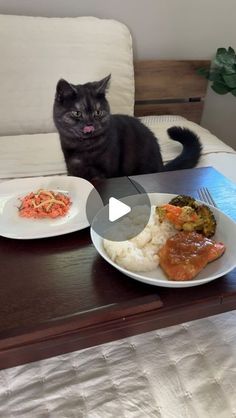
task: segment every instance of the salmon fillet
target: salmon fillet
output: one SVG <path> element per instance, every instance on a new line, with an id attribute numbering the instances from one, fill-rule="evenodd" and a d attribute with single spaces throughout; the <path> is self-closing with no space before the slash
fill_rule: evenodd
<path id="1" fill-rule="evenodd" d="M 208 263 L 217 259 L 225 252 L 225 246 L 223 243 L 212 240 L 196 232 L 183 232 L 178 233 L 167 240 L 164 246 L 159 250 L 160 266 L 164 271 L 168 278 L 168 279 L 176 281 L 184 281 L 193 279 Z"/>

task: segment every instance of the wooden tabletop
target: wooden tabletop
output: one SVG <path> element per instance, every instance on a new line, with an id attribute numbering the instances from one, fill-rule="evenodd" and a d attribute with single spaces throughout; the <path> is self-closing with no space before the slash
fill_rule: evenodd
<path id="1" fill-rule="evenodd" d="M 126 277 L 103 260 L 97 253 L 91 242 L 89 228 L 63 236 L 34 240 L 14 240 L 0 237 L 0 368 L 5 368 L 122 338 L 129 336 L 230 310 L 236 308 L 236 270 L 215 281 L 202 286 L 183 289 L 169 289 L 144 284 Z M 236 220 L 236 186 L 211 167 L 188 170 L 105 180 L 96 185 L 105 202 L 112 196 L 118 198 L 137 193 L 140 184 L 140 192 L 143 188 L 148 192 L 187 193 L 197 197 L 197 189 L 205 185 L 209 188 L 219 208 Z"/>

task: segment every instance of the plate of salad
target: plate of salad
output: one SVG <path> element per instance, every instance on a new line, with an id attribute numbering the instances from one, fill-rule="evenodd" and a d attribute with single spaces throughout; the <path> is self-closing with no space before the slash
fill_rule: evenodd
<path id="1" fill-rule="evenodd" d="M 44 177 L 17 179 L 4 182 L 0 184 L 0 235 L 10 238 L 19 239 L 32 239 L 50 237 L 65 234 L 83 229 L 89 226 L 89 222 L 86 213 L 86 205 L 89 194 L 94 188 L 92 184 L 85 179 L 71 176 L 51 176 Z"/>

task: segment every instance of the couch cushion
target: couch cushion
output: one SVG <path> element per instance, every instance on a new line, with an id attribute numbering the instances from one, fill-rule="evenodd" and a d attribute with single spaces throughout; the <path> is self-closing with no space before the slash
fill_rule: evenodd
<path id="1" fill-rule="evenodd" d="M 22 135 L 1 137 L 0 138 L 0 146 L 1 150 L 0 157 L 0 179 L 37 176 L 46 175 L 66 174 L 66 168 L 62 151 L 57 133 L 49 133 L 45 134 Z"/>
<path id="2" fill-rule="evenodd" d="M 7 137 L 0 137 L 0 146 L 1 150 L 0 157 L 0 179 L 31 176 L 66 174 L 66 168 L 57 133 L 50 133 L 46 134 L 23 135 Z M 207 166 L 211 165 L 236 182 L 236 176 L 234 168 L 236 164 L 236 152 L 230 147 L 225 144 L 207 130 L 196 124 L 178 116 L 148 116 L 140 119 L 155 133 L 159 140 L 164 161 L 166 162 L 174 158 L 181 152 L 182 146 L 178 143 L 169 139 L 167 133 L 167 129 L 171 126 L 175 125 L 188 127 L 198 134 L 203 145 L 203 155 L 199 162 L 198 166 Z"/>
<path id="3" fill-rule="evenodd" d="M 98 80 L 111 73 L 112 79 L 108 96 L 113 113 L 122 113 L 133 114 L 134 95 L 133 59 L 131 35 L 126 26 L 117 21 L 92 17 L 64 18 L 50 18 L 0 15 L 0 55 L 1 59 L 0 74 L 1 96 L 0 129 L 0 135 L 9 135 L 48 132 L 55 131 L 52 119 L 52 108 L 56 84 L 59 78 L 64 78 L 75 84 Z"/>

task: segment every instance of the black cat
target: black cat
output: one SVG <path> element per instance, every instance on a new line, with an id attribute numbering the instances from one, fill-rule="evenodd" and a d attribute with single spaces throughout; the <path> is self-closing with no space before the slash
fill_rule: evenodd
<path id="1" fill-rule="evenodd" d="M 175 127 L 168 129 L 168 133 L 171 139 L 179 142 L 184 146 L 180 155 L 170 162 L 164 165 L 156 137 L 139 119 L 125 115 L 111 114 L 108 102 L 105 95 L 110 79 L 110 75 L 100 81 L 87 83 L 83 85 L 73 85 L 62 79 L 57 84 L 54 106 L 54 121 L 59 133 L 62 148 L 69 175 L 82 177 L 91 181 L 95 178 L 124 176 L 191 168 L 197 164 L 201 153 L 201 145 L 196 134 L 185 128 Z"/>

